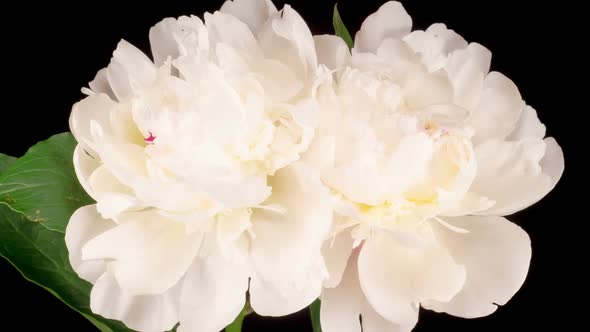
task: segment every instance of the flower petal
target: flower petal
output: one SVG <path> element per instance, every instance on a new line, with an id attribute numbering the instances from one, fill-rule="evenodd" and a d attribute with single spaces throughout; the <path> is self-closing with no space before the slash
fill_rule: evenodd
<path id="1" fill-rule="evenodd" d="M 229 15 L 218 11 L 213 14 L 205 13 L 205 23 L 208 29 L 209 35 L 210 47 L 214 51 L 218 44 L 222 43 L 230 46 L 242 54 L 248 54 L 256 56 L 260 56 L 261 54 L 256 38 L 245 23 L 233 15 Z"/>
<path id="2" fill-rule="evenodd" d="M 446 221 L 454 226 L 466 229 L 470 232 L 466 234 L 456 233 L 441 225 L 434 225 L 437 238 L 448 249 L 455 260 L 466 267 L 466 281 L 461 291 L 448 302 L 431 301 L 422 303 L 424 307 L 436 311 L 467 318 L 474 318 L 489 315 L 497 309 L 497 305 L 504 305 L 516 293 L 523 283 L 528 271 L 531 255 L 530 238 L 521 228 L 502 217 L 467 217 L 445 218 Z"/>
<path id="3" fill-rule="evenodd" d="M 81 185 L 85 191 L 87 193 L 96 200 L 95 195 L 88 182 L 90 177 L 95 170 L 100 166 L 100 161 L 97 156 L 91 156 L 89 151 L 87 151 L 83 144 L 78 144 L 74 150 L 73 159 L 73 163 L 75 172 L 78 180 Z"/>
<path id="4" fill-rule="evenodd" d="M 479 107 L 473 111 L 471 118 L 471 123 L 474 127 L 476 131 L 473 140 L 476 144 L 492 138 L 503 139 L 507 137 L 514 130 L 524 106 L 524 103 L 516 86 L 512 81 L 502 74 L 497 72 L 491 72 L 486 77 L 484 83 L 484 89 L 479 103 Z"/>
<path id="5" fill-rule="evenodd" d="M 302 163 L 296 162 L 278 172 L 269 180 L 273 189 L 272 195 L 264 204 L 282 206 L 284 213 L 258 209 L 252 215 L 253 233 L 256 239 L 252 242 L 251 255 L 256 269 L 262 280 L 258 283 L 261 287 L 276 290 L 281 296 L 301 299 L 302 302 L 290 301 L 284 304 L 297 311 L 308 305 L 320 294 L 322 281 L 326 275 L 325 267 L 321 253 L 321 247 L 331 225 L 332 217 L 332 202 L 330 194 L 323 186 L 318 177 Z M 278 306 L 255 299 L 260 295 L 251 290 L 253 308 L 259 313 L 265 315 L 283 315 L 291 312 L 282 312 Z M 311 293 L 311 296 L 298 296 L 305 293 Z M 267 287 L 263 284 L 271 284 Z"/>
<path id="6" fill-rule="evenodd" d="M 445 69 L 448 74 L 454 89 L 454 94 L 457 104 L 468 110 L 476 109 L 480 100 L 484 84 L 484 79 L 488 72 L 481 69 L 485 60 L 473 55 L 475 53 L 482 58 L 484 54 L 478 55 L 484 52 L 479 50 L 477 44 L 470 44 L 468 48 L 455 51 L 450 55 L 447 63 Z"/>
<path id="7" fill-rule="evenodd" d="M 65 239 L 66 246 L 68 250 L 70 263 L 75 272 L 83 279 L 93 283 L 106 271 L 106 262 L 103 260 L 82 260 L 82 249 L 89 241 L 116 226 L 112 220 L 103 219 L 98 213 L 95 205 L 89 205 L 80 208 L 74 212 L 70 219 L 66 228 Z"/>
<path id="8" fill-rule="evenodd" d="M 409 248 L 402 246 L 386 235 L 377 234 L 365 242 L 359 257 L 359 277 L 361 286 L 365 295 L 375 311 L 388 320 L 401 325 L 406 326 L 415 324 L 418 317 L 418 305 L 421 301 L 433 299 L 448 301 L 461 289 L 465 280 L 465 269 L 456 263 L 446 250 L 433 244 L 417 248 Z"/>
<path id="9" fill-rule="evenodd" d="M 85 245 L 82 253 L 83 259 L 113 259 L 109 265 L 121 287 L 129 293 L 140 295 L 159 294 L 169 289 L 184 275 L 196 255 L 202 241 L 202 232 L 197 232 L 187 235 L 183 224 L 165 219 L 154 211 L 127 212 L 118 218 L 119 225 L 108 231 L 96 237 Z"/>
<path id="10" fill-rule="evenodd" d="M 441 23 L 437 23 L 432 25 L 425 31 L 416 30 L 405 37 L 403 39 L 415 52 L 421 54 L 422 60 L 431 73 L 444 67 L 446 63 L 448 55 L 454 51 L 467 48 L 468 44 L 461 36 Z"/>
<path id="11" fill-rule="evenodd" d="M 111 99 L 115 99 L 115 96 L 112 90 L 108 81 L 107 73 L 106 68 L 102 68 L 104 69 L 99 70 L 96 75 L 94 79 L 89 84 L 90 89 L 96 94 L 102 93 L 108 95 Z"/>
<path id="12" fill-rule="evenodd" d="M 171 330 L 178 321 L 179 286 L 176 286 L 162 294 L 156 295 L 143 295 L 139 296 L 131 294 L 120 287 L 116 279 L 111 273 L 107 272 L 97 280 L 92 289 L 90 296 L 90 307 L 93 312 L 106 318 L 120 320 L 128 327 L 135 330 L 145 332 L 159 332 Z"/>
<path id="13" fill-rule="evenodd" d="M 316 35 L 314 38 L 315 46 L 318 58 L 318 64 L 324 65 L 333 70 L 341 67 L 347 64 L 351 55 L 347 45 L 342 38 L 332 35 Z"/>
<path id="14" fill-rule="evenodd" d="M 346 250 L 348 254 L 344 262 L 341 280 L 338 280 L 337 287 L 333 288 L 326 288 L 322 291 L 320 313 L 321 327 L 323 332 L 361 332 L 361 326 L 359 317 L 366 302 L 365 297 L 360 288 L 358 277 L 358 266 L 357 268 L 358 253 L 350 255 L 350 251 Z M 350 232 L 341 232 L 344 233 L 350 237 Z M 365 332 L 373 332 L 370 329 Z"/>
<path id="15" fill-rule="evenodd" d="M 396 38 L 400 39 L 411 31 L 412 24 L 412 20 L 403 7 L 402 4 L 396 1 L 389 1 L 384 4 L 374 13 L 368 16 L 362 24 L 360 29 L 355 36 L 355 50 L 362 52 L 370 52 L 375 53 L 384 39 L 391 38 Z"/>
<path id="16" fill-rule="evenodd" d="M 345 230 L 340 232 L 332 238 L 329 238 L 324 244 L 322 248 L 322 252 L 330 278 L 324 281 L 324 287 L 328 288 L 332 288 L 339 285 L 346 267 L 348 261 L 353 249 L 353 245 L 354 241 L 350 234 L 350 232 Z"/>
<path id="17" fill-rule="evenodd" d="M 317 59 L 313 37 L 309 28 L 301 16 L 294 10 L 289 5 L 285 5 L 281 11 L 273 14 L 270 19 L 261 30 L 258 37 L 265 55 L 270 58 L 280 61 L 287 65 L 294 72 L 301 75 L 301 79 L 305 79 L 309 73 L 314 73 L 317 68 Z"/>
<path id="18" fill-rule="evenodd" d="M 179 332 L 197 331 L 208 332 L 217 332 L 222 330 L 234 320 L 240 312 L 245 304 L 248 287 L 248 279 L 250 270 L 248 264 L 236 264 L 227 260 L 218 253 L 210 256 L 204 260 L 196 260 L 189 269 L 184 279 L 180 300 L 180 321 Z"/>
<path id="19" fill-rule="evenodd" d="M 228 0 L 221 7 L 220 12 L 234 16 L 246 24 L 255 36 L 258 33 L 271 14 L 276 13 L 277 9 L 270 0 Z"/>
<path id="20" fill-rule="evenodd" d="M 526 106 L 521 114 L 517 124 L 514 130 L 507 139 L 515 141 L 531 137 L 542 139 L 545 137 L 546 132 L 546 128 L 544 124 L 540 122 L 538 118 L 537 113 L 533 107 Z"/>
<path id="21" fill-rule="evenodd" d="M 414 320 L 407 325 L 402 326 L 388 321 L 377 313 L 367 301 L 360 287 L 358 275 L 358 250 L 350 256 L 342 280 L 336 288 L 324 289 L 321 298 L 322 299 L 320 312 L 321 326 L 324 332 L 361 332 L 361 322 L 359 319 L 359 314 L 362 318 L 362 331 L 367 332 L 379 332 L 383 331 L 394 332 L 409 332 L 415 324 L 416 320 Z"/>
<path id="22" fill-rule="evenodd" d="M 97 202 L 97 210 L 106 220 L 114 217 L 126 210 L 139 204 L 132 190 L 118 181 L 116 177 L 103 165 L 101 165 L 94 171 L 88 180 L 88 183 L 94 195 L 94 197 Z"/>
<path id="23" fill-rule="evenodd" d="M 120 101 L 133 94 L 133 85 L 138 85 L 143 86 L 151 84 L 156 79 L 156 68 L 151 60 L 141 51 L 126 41 L 121 40 L 117 46 L 110 63 L 106 70 L 109 83 L 115 96 Z"/>
<path id="24" fill-rule="evenodd" d="M 69 121 L 71 132 L 79 143 L 84 143 L 92 140 L 91 127 L 91 122 L 94 121 L 104 127 L 110 127 L 110 119 L 111 109 L 117 106 L 117 103 L 110 99 L 106 94 L 98 93 L 85 98 L 73 106 Z"/>
<path id="25" fill-rule="evenodd" d="M 259 276 L 253 276 L 250 281 L 250 286 L 249 290 L 251 307 L 258 315 L 277 317 L 288 315 L 301 310 L 310 305 L 321 294 L 321 285 L 310 287 L 303 289 L 296 293 L 292 292 L 286 295 L 282 290 L 277 288 L 271 283 L 265 281 Z"/>
<path id="26" fill-rule="evenodd" d="M 477 146 L 475 151 L 478 164 L 478 173 L 470 190 L 471 191 L 495 201 L 495 206 L 477 214 L 491 215 L 507 215 L 521 210 L 537 202 L 554 188 L 563 173 L 564 167 L 564 159 L 562 150 L 553 138 L 542 140 L 534 138 L 528 138 L 515 142 L 507 142 L 496 140 L 489 140 Z"/>
<path id="27" fill-rule="evenodd" d="M 438 72 L 429 74 L 416 72 L 409 80 L 406 86 L 404 86 L 405 94 L 405 100 L 410 108 L 415 109 L 422 109 L 434 105 L 447 104 L 452 102 L 453 96 L 453 87 L 446 73 L 440 71 Z"/>
<path id="28" fill-rule="evenodd" d="M 174 38 L 174 35 L 178 27 L 178 21 L 173 18 L 166 18 L 149 29 L 149 37 L 152 54 L 154 62 L 157 66 L 161 66 L 169 55 L 173 59 L 179 56 L 179 51 L 178 45 Z"/>
<path id="29" fill-rule="evenodd" d="M 149 32 L 149 38 L 154 62 L 156 66 L 162 66 L 168 58 L 175 59 L 180 55 L 193 52 L 200 49 L 208 49 L 208 41 L 206 40 L 206 29 L 202 20 L 195 16 L 188 17 L 184 16 L 177 19 L 171 18 L 166 18 L 151 28 Z"/>

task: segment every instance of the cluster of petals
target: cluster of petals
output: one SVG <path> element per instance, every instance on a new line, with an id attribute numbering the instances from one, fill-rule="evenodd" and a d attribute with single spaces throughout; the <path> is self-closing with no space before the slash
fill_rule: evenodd
<path id="1" fill-rule="evenodd" d="M 73 161 L 80 184 L 96 202 L 73 213 L 65 235 L 73 270 L 93 284 L 90 303 L 93 312 L 122 322 L 138 331 L 168 331 L 180 321 L 179 331 L 217 332 L 232 322 L 247 302 L 259 315 L 282 316 L 301 310 L 319 297 L 321 301 L 321 324 L 324 332 L 410 331 L 417 323 L 419 307 L 466 318 L 486 316 L 510 299 L 524 283 L 531 255 L 530 239 L 520 227 L 503 218 L 538 201 L 554 188 L 564 169 L 563 153 L 554 138 L 545 138 L 545 129 L 533 108 L 525 104 L 515 84 L 501 73 L 490 71 L 491 54 L 484 46 L 467 41 L 441 23 L 412 32 L 412 20 L 399 2 L 388 2 L 363 22 L 351 51 L 338 35 L 313 35 L 302 17 L 287 4 L 280 12 L 269 0 L 229 0 L 217 12 L 200 17 L 167 18 L 150 29 L 151 58 L 124 40 L 119 43 L 108 66 L 102 69 L 84 92 L 89 95 L 73 107 L 69 125 L 78 142 Z"/>

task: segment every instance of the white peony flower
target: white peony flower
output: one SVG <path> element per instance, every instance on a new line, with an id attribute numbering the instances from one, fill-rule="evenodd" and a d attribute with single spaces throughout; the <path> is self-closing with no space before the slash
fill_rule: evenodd
<path id="1" fill-rule="evenodd" d="M 171 329 L 180 320 L 180 331 L 218 331 L 233 321 L 244 305 L 249 289 L 251 307 L 261 315 L 284 315 L 302 309 L 318 297 L 326 274 L 321 248 L 332 221 L 331 196 L 315 174 L 299 160 L 312 139 L 319 119 L 314 94 L 320 79 L 313 37 L 303 19 L 288 5 L 279 12 L 269 0 L 236 0 L 225 2 L 220 11 L 204 15 L 204 22 L 196 17 L 167 18 L 150 30 L 153 61 L 126 41 L 120 42 L 108 67 L 101 70 L 85 92 L 90 95 L 73 107 L 70 121 L 71 129 L 78 142 L 74 157 L 75 168 L 80 182 L 97 204 L 80 208 L 71 218 L 66 234 L 71 264 L 80 276 L 94 284 L 91 295 L 91 310 L 105 317 L 121 320 L 130 328 L 142 331 L 162 331 Z"/>
<path id="2" fill-rule="evenodd" d="M 481 45 L 467 42 L 459 35 L 438 23 L 423 31 L 411 31 L 411 19 L 399 2 L 388 2 L 365 20 L 356 36 L 355 47 L 350 54 L 344 42 L 336 36 L 317 36 L 315 40 L 320 62 L 334 70 L 334 81 L 323 85 L 318 92 L 322 115 L 317 136 L 304 159 L 321 172 L 321 179 L 331 190 L 336 202 L 335 225 L 323 248 L 329 275 L 322 294 L 321 323 L 324 332 L 361 332 L 359 314 L 362 318 L 362 331 L 410 331 L 417 322 L 419 307 L 469 318 L 489 315 L 511 298 L 525 280 L 531 255 L 530 240 L 525 231 L 502 217 L 530 206 L 552 190 L 563 172 L 564 162 L 561 149 L 553 138 L 545 138 L 545 128 L 532 108 L 524 103 L 514 83 L 498 72 L 489 72 L 491 53 Z"/>

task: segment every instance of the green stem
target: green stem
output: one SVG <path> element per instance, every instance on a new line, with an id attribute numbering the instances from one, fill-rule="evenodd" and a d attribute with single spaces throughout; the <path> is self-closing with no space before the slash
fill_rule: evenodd
<path id="1" fill-rule="evenodd" d="M 320 313 L 320 311 L 321 303 L 319 299 L 316 299 L 309 307 L 310 311 L 311 321 L 312 322 L 313 332 L 321 332 Z"/>

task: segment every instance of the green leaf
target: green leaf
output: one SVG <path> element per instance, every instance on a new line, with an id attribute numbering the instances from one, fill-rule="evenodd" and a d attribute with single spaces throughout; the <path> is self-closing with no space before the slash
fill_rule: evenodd
<path id="1" fill-rule="evenodd" d="M 242 328 L 243 322 L 246 316 L 253 312 L 253 311 L 249 303 L 249 301 L 247 301 L 244 307 L 240 313 L 232 323 L 225 328 L 225 332 L 241 332 Z"/>
<path id="2" fill-rule="evenodd" d="M 0 153 L 0 174 L 6 170 L 10 165 L 16 161 L 16 158 Z"/>
<path id="3" fill-rule="evenodd" d="M 94 203 L 92 199 L 87 195 L 79 183 L 75 174 L 73 166 L 73 152 L 77 142 L 70 133 L 63 133 L 54 136 L 31 147 L 25 155 L 17 160 L 0 175 L 0 201 L 6 204 L 15 211 L 22 213 L 30 220 L 39 223 L 48 229 L 64 233 L 70 216 L 78 207 Z"/>
<path id="4" fill-rule="evenodd" d="M 321 303 L 319 299 L 317 299 L 310 305 L 311 323 L 312 321 L 313 332 L 321 332 L 320 313 L 320 311 Z"/>
<path id="5" fill-rule="evenodd" d="M 106 319 L 92 313 L 89 307 L 91 284 L 79 278 L 70 266 L 63 233 L 51 230 L 28 220 L 22 215 L 10 209 L 4 205 L 0 205 L 0 255 L 6 259 L 28 280 L 44 288 L 70 307 L 83 315 L 103 332 L 133 331 L 124 326 L 121 322 Z"/>
<path id="6" fill-rule="evenodd" d="M 333 18 L 333 26 L 335 31 L 335 35 L 341 37 L 345 42 L 348 45 L 349 49 L 352 49 L 354 44 L 353 40 L 348 30 L 343 22 L 338 10 L 337 3 L 334 7 Z"/>

